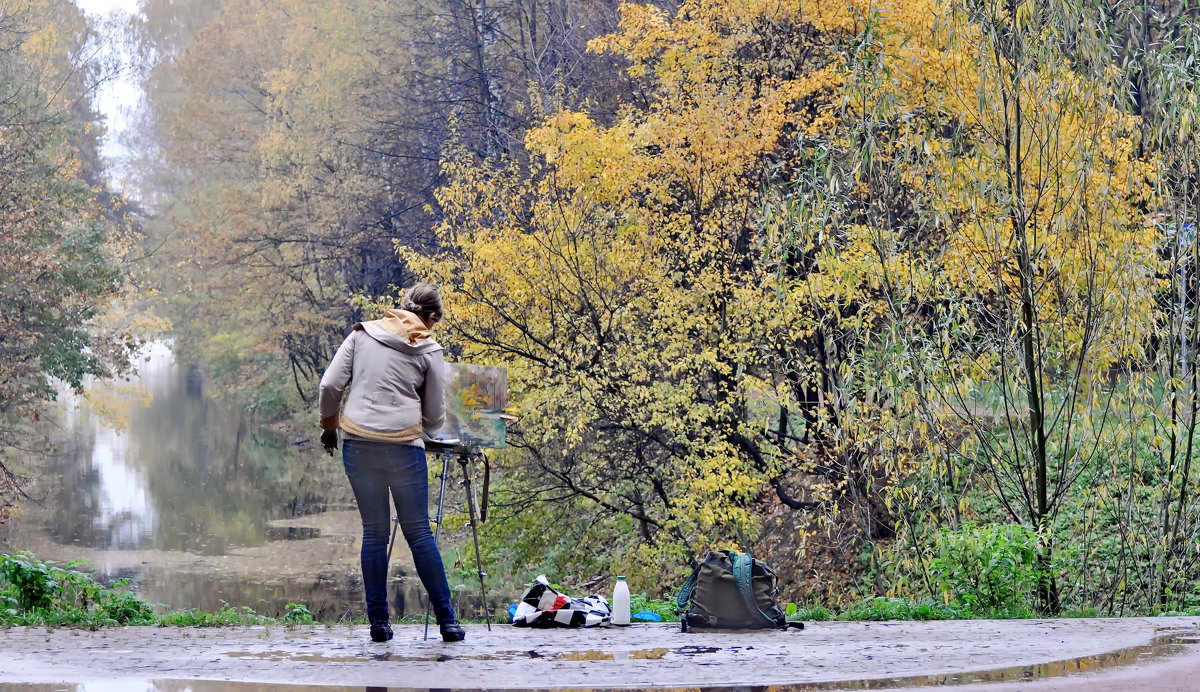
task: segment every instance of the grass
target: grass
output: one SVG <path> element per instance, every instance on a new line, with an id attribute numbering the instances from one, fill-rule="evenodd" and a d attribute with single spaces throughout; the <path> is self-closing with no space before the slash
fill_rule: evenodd
<path id="1" fill-rule="evenodd" d="M 924 621 L 933 620 L 970 619 L 970 613 L 959 607 L 930 601 L 915 601 L 910 599 L 877 597 L 852 604 L 838 616 L 839 620 L 859 621 L 912 620 Z"/>
<path id="2" fill-rule="evenodd" d="M 789 621 L 826 621 L 835 620 L 852 621 L 972 619 L 978 617 L 961 607 L 930 601 L 915 601 L 910 599 L 877 597 L 863 600 L 851 604 L 840 611 L 836 611 L 822 604 L 803 605 L 792 603 L 786 604 L 785 615 Z M 664 621 L 679 621 L 674 601 L 652 599 L 636 593 L 631 599 L 631 611 L 635 613 L 645 610 L 659 614 Z M 1014 614 L 1010 617 L 1020 617 L 1024 615 Z"/>
<path id="3" fill-rule="evenodd" d="M 933 601 L 902 598 L 874 597 L 854 602 L 837 612 L 821 604 L 809 605 L 787 604 L 788 620 L 815 621 L 871 621 L 894 620 L 918 621 L 941 620 L 1014 619 L 1036 617 L 1028 609 L 1017 607 L 1007 610 L 995 610 L 984 612 L 975 612 L 964 606 Z M 1056 617 L 1063 619 L 1100 617 L 1095 607 L 1078 610 L 1067 610 Z M 1154 613 L 1158 616 L 1200 616 L 1200 606 L 1180 610 Z"/>
<path id="4" fill-rule="evenodd" d="M 63 565 L 41 560 L 31 553 L 21 552 L 14 555 L 0 554 L 0 627 L 23 626 L 78 627 L 88 629 L 132 625 L 170 627 L 219 627 L 261 625 L 294 626 L 320 624 L 354 625 L 367 623 L 365 616 L 320 622 L 304 604 L 288 603 L 281 618 L 261 615 L 248 606 L 234 606 L 224 601 L 212 612 L 199 609 L 164 610 L 163 606 L 146 602 L 130 589 L 130 580 L 120 580 L 107 584 L 98 581 L 93 574 L 82 569 L 80 560 Z M 423 624 L 425 615 L 418 614 L 392 618 L 396 624 Z M 464 622 L 483 622 L 483 619 L 462 618 Z M 493 621 L 504 622 L 499 615 Z"/>
<path id="5" fill-rule="evenodd" d="M 659 615 L 663 621 L 676 621 L 679 619 L 675 612 L 676 605 L 674 601 L 670 601 L 650 598 L 642 594 L 633 594 L 630 599 L 630 612 L 634 615 L 644 612 L 649 612 Z"/>
<path id="6" fill-rule="evenodd" d="M 256 614 L 249 606 L 234 607 L 222 601 L 222 606 L 211 613 L 198 609 L 178 610 L 168 612 L 159 616 L 155 624 L 164 627 L 218 627 L 225 626 L 282 624 L 283 620 Z M 306 624 L 312 624 L 311 614 L 309 620 Z"/>
<path id="7" fill-rule="evenodd" d="M 165 627 L 215 627 L 261 625 L 294 626 L 320 624 L 364 624 L 365 617 L 318 622 L 306 605 L 289 602 L 282 617 L 261 616 L 248 606 L 236 607 L 224 602 L 212 612 L 196 609 L 160 611 L 161 607 L 143 600 L 130 590 L 128 579 L 106 584 L 98 582 L 92 574 L 81 569 L 77 561 L 63 566 L 38 559 L 29 552 L 12 555 L 0 554 L 0 627 L 22 626 L 75 627 L 90 629 L 129 625 L 145 625 Z M 877 597 L 860 600 L 838 610 L 819 604 L 788 603 L 785 610 L 788 620 L 827 621 L 933 620 L 1029 617 L 1029 612 L 993 612 L 977 614 L 962 606 L 902 598 Z M 631 596 L 631 612 L 655 612 L 665 622 L 678 622 L 674 601 L 651 598 L 641 593 Z M 417 614 L 393 618 L 395 624 L 423 624 L 425 616 Z M 1164 612 L 1160 615 L 1200 616 L 1200 605 L 1179 611 Z M 501 623 L 507 621 L 505 604 L 492 620 Z M 1064 617 L 1092 617 L 1095 611 L 1082 611 L 1068 614 Z M 463 619 L 467 622 L 482 622 L 482 619 Z"/>
<path id="8" fill-rule="evenodd" d="M 107 584 L 97 581 L 92 573 L 80 569 L 79 560 L 60 566 L 53 562 L 40 560 L 31 553 L 23 552 L 14 555 L 0 554 L 0 626 L 75 626 L 94 630 L 100 627 L 130 625 L 154 625 L 164 627 L 210 627 L 260 625 L 294 626 L 316 624 L 316 619 L 304 604 L 288 603 L 283 617 L 261 616 L 248 606 L 236 607 L 222 601 L 220 607 L 211 612 L 196 609 L 159 611 L 163 608 L 143 600 L 129 588 L 130 580 L 120 580 Z"/>

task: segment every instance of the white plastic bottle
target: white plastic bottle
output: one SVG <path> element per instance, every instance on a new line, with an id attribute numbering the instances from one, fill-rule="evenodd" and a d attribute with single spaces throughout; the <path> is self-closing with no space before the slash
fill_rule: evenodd
<path id="1" fill-rule="evenodd" d="M 631 620 L 630 605 L 630 594 L 625 576 L 618 576 L 613 595 L 612 610 L 612 622 L 614 625 L 625 626 L 629 625 Z"/>

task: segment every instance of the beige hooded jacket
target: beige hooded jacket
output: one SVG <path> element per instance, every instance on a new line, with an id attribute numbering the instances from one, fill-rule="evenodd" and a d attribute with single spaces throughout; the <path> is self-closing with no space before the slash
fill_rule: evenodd
<path id="1" fill-rule="evenodd" d="M 401 443 L 424 447 L 422 436 L 432 438 L 445 422 L 445 367 L 442 349 L 416 314 L 402 310 L 388 310 L 384 319 L 356 324 L 352 332 L 338 349 L 320 382 L 319 401 L 322 428 L 327 431 L 341 428 L 346 438 Z"/>

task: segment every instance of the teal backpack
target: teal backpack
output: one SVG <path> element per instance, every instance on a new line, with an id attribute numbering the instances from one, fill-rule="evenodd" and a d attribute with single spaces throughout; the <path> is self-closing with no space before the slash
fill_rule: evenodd
<path id="1" fill-rule="evenodd" d="M 803 629 L 802 623 L 787 623 L 784 612 L 775 604 L 778 593 L 778 579 L 771 568 L 748 553 L 737 553 L 730 551 L 709 551 L 695 568 L 678 595 L 676 608 L 681 620 L 681 630 L 686 632 L 694 628 L 729 629 L 786 629 L 790 626 Z"/>

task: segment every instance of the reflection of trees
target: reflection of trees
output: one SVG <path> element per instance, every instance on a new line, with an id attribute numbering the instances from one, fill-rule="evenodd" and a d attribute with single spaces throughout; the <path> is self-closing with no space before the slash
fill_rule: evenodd
<path id="1" fill-rule="evenodd" d="M 258 545 L 264 542 L 265 523 L 273 519 L 319 512 L 331 501 L 346 502 L 349 496 L 338 465 L 314 452 L 300 455 L 275 432 L 246 419 L 241 411 L 210 399 L 201 373 L 193 368 L 175 368 L 162 371 L 151 384 L 155 391 L 153 404 L 134 413 L 129 430 L 128 463 L 141 471 L 157 512 L 157 526 L 153 540 L 153 548 L 223 555 L 230 545 Z"/>
<path id="2" fill-rule="evenodd" d="M 55 542 L 99 548 L 152 548 L 222 555 L 233 545 L 261 545 L 265 540 L 265 523 L 273 519 L 319 513 L 332 503 L 344 507 L 351 506 L 349 490 L 339 463 L 315 451 L 304 453 L 270 429 L 247 419 L 240 410 L 209 400 L 203 376 L 196 368 L 170 367 L 166 361 L 146 371 L 142 382 L 155 392 L 151 405 L 131 411 L 128 428 L 124 436 L 98 435 L 94 417 L 85 410 L 64 413 L 56 423 L 62 427 L 53 437 L 59 451 L 39 463 L 38 501 L 27 507 L 26 516 L 14 521 L 24 533 L 42 525 Z M 153 536 L 141 536 L 140 517 L 105 512 L 103 482 L 95 460 L 107 452 L 139 476 L 154 510 Z M 0 545 L 15 544 L 16 527 L 9 525 L 0 534 Z"/>
<path id="3" fill-rule="evenodd" d="M 103 511 L 100 473 L 91 462 L 96 450 L 95 430 L 86 416 L 75 416 L 68 420 L 70 424 L 54 439 L 59 451 L 45 458 L 36 496 L 40 499 L 30 512 L 43 517 L 47 528 L 56 541 L 66 544 L 76 543 L 91 547 L 109 546 L 108 528 L 100 526 L 99 521 Z"/>
<path id="4" fill-rule="evenodd" d="M 319 619 L 337 619 L 343 616 L 349 607 L 352 618 L 361 610 L 362 586 L 357 574 L 347 574 L 325 580 L 303 579 L 252 580 L 224 574 L 206 573 L 202 574 L 190 573 L 182 580 L 174 570 L 151 568 L 142 575 L 139 591 L 148 600 L 177 608 L 199 608 L 210 611 L 220 608 L 223 601 L 237 607 L 249 606 L 259 614 L 277 617 L 284 615 L 289 602 L 304 603 Z"/>

